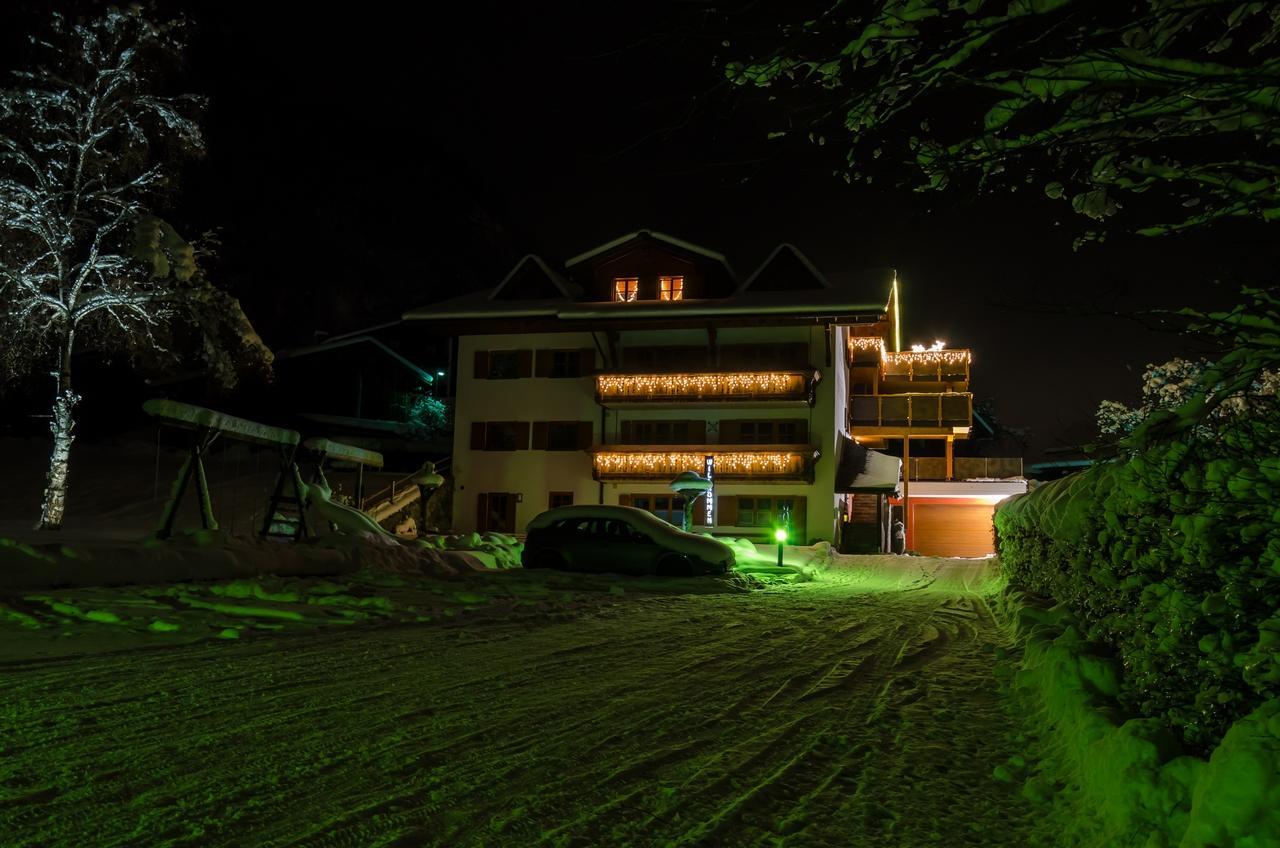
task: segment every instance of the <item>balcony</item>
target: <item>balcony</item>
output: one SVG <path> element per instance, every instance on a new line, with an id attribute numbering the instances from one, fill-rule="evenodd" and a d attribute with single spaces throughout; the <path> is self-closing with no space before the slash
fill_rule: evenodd
<path id="1" fill-rule="evenodd" d="M 1023 476 L 1023 465 L 1021 457 L 954 457 L 953 462 L 953 472 L 950 480 L 981 480 L 1018 478 Z M 911 457 L 909 471 L 911 480 L 946 480 L 946 459 L 942 457 Z"/>
<path id="2" fill-rule="evenodd" d="M 703 475 L 707 469 L 707 457 L 713 457 L 713 480 L 729 482 L 812 482 L 814 464 L 821 454 L 813 445 L 688 445 L 672 446 L 665 449 L 651 445 L 601 445 L 593 448 L 593 477 L 597 480 L 670 480 L 681 472 L 692 471 Z"/>
<path id="3" fill-rule="evenodd" d="M 821 376 L 817 371 L 755 371 L 654 374 L 601 374 L 596 376 L 596 400 L 603 405 L 628 404 L 677 405 L 735 403 L 773 403 L 778 402 L 813 403 L 816 384 Z"/>
<path id="4" fill-rule="evenodd" d="M 882 338 L 869 336 L 851 336 L 847 343 L 849 364 L 853 367 L 879 366 L 882 381 L 893 382 L 968 383 L 972 358 L 971 350 L 963 349 L 923 350 L 913 351 L 887 352 Z"/>
<path id="5" fill-rule="evenodd" d="M 922 429 L 936 434 L 955 433 L 955 428 L 969 428 L 972 424 L 972 393 L 912 393 L 869 395 L 852 395 L 850 404 L 849 427 L 852 434 L 888 435 L 894 432 Z"/>

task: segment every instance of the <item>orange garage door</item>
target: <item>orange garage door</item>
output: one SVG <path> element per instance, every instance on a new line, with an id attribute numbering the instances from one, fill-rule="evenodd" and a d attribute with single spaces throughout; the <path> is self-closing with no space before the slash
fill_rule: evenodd
<path id="1" fill-rule="evenodd" d="M 913 531 L 913 547 L 919 554 L 933 556 L 976 557 L 993 553 L 992 518 L 994 509 L 993 505 L 952 504 L 915 504 L 912 510 L 915 523 Z"/>

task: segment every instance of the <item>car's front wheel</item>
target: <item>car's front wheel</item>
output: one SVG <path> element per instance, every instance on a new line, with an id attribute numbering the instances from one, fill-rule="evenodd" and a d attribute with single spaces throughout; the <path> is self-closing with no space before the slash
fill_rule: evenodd
<path id="1" fill-rule="evenodd" d="M 657 562 L 655 572 L 660 576 L 691 576 L 694 572 L 693 562 L 685 555 L 670 553 L 662 556 Z"/>

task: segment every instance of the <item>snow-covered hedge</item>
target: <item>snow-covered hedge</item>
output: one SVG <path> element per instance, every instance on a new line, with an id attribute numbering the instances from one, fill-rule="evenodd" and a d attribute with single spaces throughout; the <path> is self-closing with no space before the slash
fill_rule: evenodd
<path id="1" fill-rule="evenodd" d="M 1124 670 L 1118 695 L 1121 705 L 1136 714 L 1161 719 L 1195 749 L 1207 751 L 1219 742 L 1233 723 L 1280 693 L 1280 496 L 1280 429 L 1274 415 L 1235 421 L 1211 438 L 1192 436 L 1147 447 L 1129 458 L 1046 484 L 1002 504 L 995 517 L 1000 559 L 1012 585 L 1062 602 L 1084 623 L 1087 639 L 1113 647 Z"/>

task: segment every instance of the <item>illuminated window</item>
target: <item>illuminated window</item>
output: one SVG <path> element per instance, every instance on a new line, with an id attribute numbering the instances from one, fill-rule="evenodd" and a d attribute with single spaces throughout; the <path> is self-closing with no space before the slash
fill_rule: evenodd
<path id="1" fill-rule="evenodd" d="M 638 293 L 638 278 L 614 278 L 614 301 L 627 302 L 636 301 Z"/>
<path id="2" fill-rule="evenodd" d="M 659 278 L 659 290 L 660 300 L 666 301 L 683 299 L 683 286 L 684 280 L 683 276 L 664 276 Z"/>

